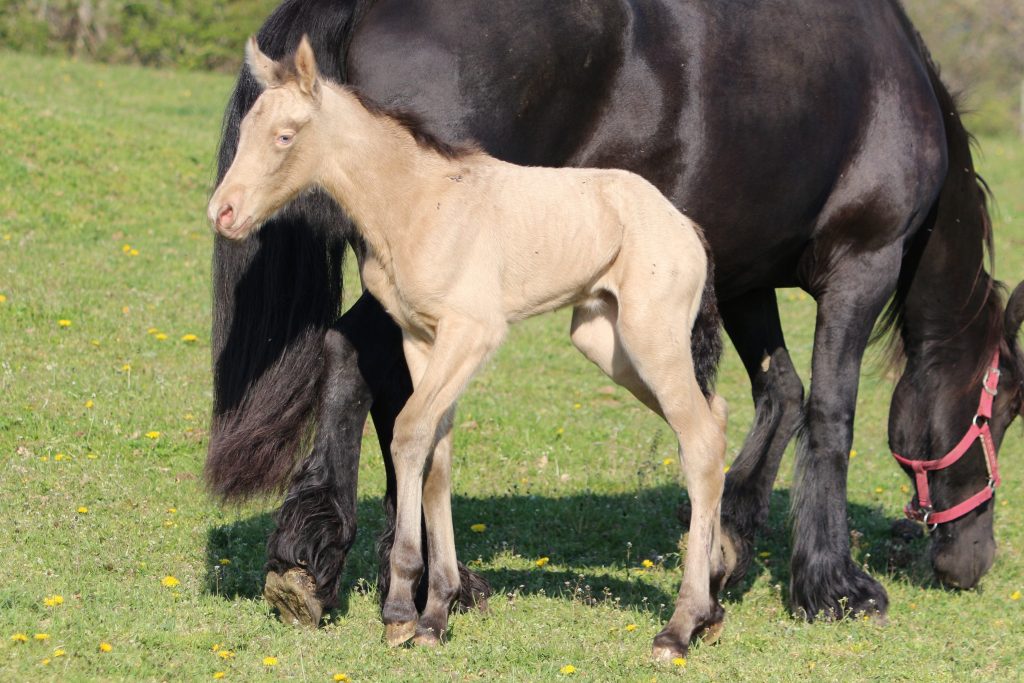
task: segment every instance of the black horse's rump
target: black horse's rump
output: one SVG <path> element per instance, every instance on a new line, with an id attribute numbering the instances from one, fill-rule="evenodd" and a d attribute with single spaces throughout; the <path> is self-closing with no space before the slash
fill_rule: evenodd
<path id="1" fill-rule="evenodd" d="M 891 318 L 909 362 L 893 400 L 891 442 L 911 457 L 928 457 L 970 420 L 973 377 L 996 343 L 1002 345 L 1007 386 L 1020 386 L 1020 352 L 1014 340 L 1020 316 L 1006 315 L 983 264 L 990 224 L 954 103 L 898 1 L 788 0 L 736 3 L 719 0 L 597 0 L 585 3 L 413 0 L 285 0 L 259 32 L 260 47 L 280 59 L 308 33 L 323 73 L 384 106 L 414 110 L 444 144 L 474 139 L 493 156 L 524 165 L 618 167 L 644 175 L 703 228 L 714 258 L 714 283 L 724 324 L 751 378 L 756 409 L 753 427 L 727 478 L 723 528 L 743 555 L 764 517 L 783 451 L 799 425 L 803 425 L 793 498 L 792 606 L 810 616 L 860 609 L 885 611 L 885 591 L 850 560 L 845 487 L 860 364 L 873 324 L 894 294 Z M 231 499 L 289 487 L 268 552 L 270 567 L 307 567 L 327 604 L 355 530 L 355 476 L 361 430 L 369 410 L 388 461 L 391 424 L 411 391 L 394 325 L 374 302 L 364 300 L 339 321 L 340 257 L 347 219 L 332 202 L 316 194 L 301 198 L 248 242 L 230 245 L 218 237 L 214 255 L 214 410 L 207 475 L 212 490 Z M 818 300 L 813 382 L 807 399 L 786 350 L 774 289 L 800 285 Z M 721 348 L 710 284 L 694 334 L 694 356 L 708 389 Z M 254 79 L 243 69 L 227 109 L 220 155 L 221 176 L 234 156 L 240 119 L 259 93 Z M 974 540 L 991 536 L 991 506 L 936 534 L 941 552 L 971 554 Z M 979 449 L 952 475 L 933 475 L 935 495 L 956 503 L 960 490 L 974 488 L 984 462 Z M 1019 391 L 999 398 L 993 431 L 999 438 L 1020 406 Z M 962 585 L 971 585 L 987 567 L 949 568 L 940 569 Z M 315 423 L 315 437 L 308 457 L 301 443 Z M 1007 308 L 1018 312 L 1024 292 L 1018 289 Z"/>

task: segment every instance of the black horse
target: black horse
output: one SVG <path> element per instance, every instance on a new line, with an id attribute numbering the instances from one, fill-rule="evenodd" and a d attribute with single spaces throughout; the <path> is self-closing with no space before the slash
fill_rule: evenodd
<path id="1" fill-rule="evenodd" d="M 716 261 L 716 285 L 725 326 L 750 375 L 756 409 L 754 424 L 727 478 L 722 524 L 737 559 L 733 579 L 744 574 L 785 446 L 802 425 L 792 511 L 791 607 L 807 617 L 887 610 L 886 591 L 851 561 L 846 502 L 846 479 L 861 358 L 880 314 L 906 366 L 891 403 L 890 438 L 893 450 L 916 461 L 937 458 L 951 449 L 971 425 L 986 368 L 998 349 L 1001 380 L 989 424 L 997 445 L 1022 405 L 1023 357 L 1015 339 L 1024 314 L 1024 287 L 1018 287 L 1004 311 L 1000 289 L 983 267 L 991 233 L 984 189 L 974 171 L 967 134 L 923 44 L 897 0 L 760 0 L 596 0 L 577 2 L 465 0 L 285 0 L 259 31 L 259 44 L 278 59 L 309 34 L 322 72 L 383 104 L 416 110 L 444 140 L 474 139 L 495 156 L 520 164 L 621 167 L 644 175 L 705 229 Z M 298 578 L 268 596 L 279 607 L 318 621 L 321 608 L 336 604 L 340 571 L 355 534 L 356 476 L 362 426 L 372 412 L 389 472 L 385 508 L 392 523 L 394 484 L 388 450 L 394 418 L 411 391 L 397 330 L 376 302 L 365 296 L 338 320 L 345 216 L 325 195 L 304 195 L 247 243 L 216 240 L 214 260 L 214 412 L 206 475 L 213 490 L 228 499 L 287 489 L 268 548 L 268 571 Z M 940 581 L 972 588 L 994 561 L 992 499 L 934 529 L 931 562 Z M 818 301 L 812 379 L 808 400 L 785 347 L 774 289 L 799 285 Z M 984 488 L 990 475 L 980 443 L 954 465 L 929 475 L 932 504 L 948 509 Z M 239 121 L 258 94 L 258 86 L 244 68 L 227 109 L 218 166 L 223 176 L 236 150 Z M 462 567 L 464 605 L 487 594 L 486 583 Z M 311 452 L 300 450 L 311 425 L 316 428 Z M 386 564 L 390 538 L 386 533 L 379 549 Z"/>

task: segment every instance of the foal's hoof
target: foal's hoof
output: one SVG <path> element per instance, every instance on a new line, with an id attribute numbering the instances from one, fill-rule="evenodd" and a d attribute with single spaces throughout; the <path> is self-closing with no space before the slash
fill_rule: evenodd
<path id="1" fill-rule="evenodd" d="M 268 603 L 278 611 L 280 619 L 285 624 L 316 628 L 319 624 L 323 610 L 322 604 L 316 596 L 316 585 L 311 575 L 302 568 L 294 567 L 282 574 L 272 571 L 267 574 L 263 596 Z"/>
<path id="2" fill-rule="evenodd" d="M 387 624 L 385 626 L 385 639 L 389 647 L 397 647 L 402 645 L 411 639 L 416 635 L 417 621 L 409 621 Z"/>
<path id="3" fill-rule="evenodd" d="M 443 634 L 439 634 L 435 629 L 421 626 L 417 628 L 413 641 L 413 645 L 433 648 L 438 647 L 442 644 Z"/>
<path id="4" fill-rule="evenodd" d="M 681 642 L 673 635 L 663 631 L 655 637 L 652 649 L 652 658 L 657 662 L 666 664 L 670 664 L 675 660 L 681 658 L 685 659 L 688 651 L 688 645 Z"/>
<path id="5" fill-rule="evenodd" d="M 705 626 L 697 636 L 704 644 L 711 645 L 718 641 L 724 628 L 724 621 L 717 621 L 719 622 Z"/>

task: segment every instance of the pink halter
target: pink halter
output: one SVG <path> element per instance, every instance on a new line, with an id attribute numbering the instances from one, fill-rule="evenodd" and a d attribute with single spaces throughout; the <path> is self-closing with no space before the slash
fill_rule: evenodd
<path id="1" fill-rule="evenodd" d="M 976 414 L 969 429 L 957 445 L 943 457 L 932 460 L 911 460 L 893 452 L 894 458 L 900 463 L 911 468 L 914 474 L 917 493 L 918 505 L 914 508 L 913 499 L 906 505 L 904 512 L 908 518 L 934 526 L 961 517 L 993 497 L 995 488 L 1001 483 L 996 455 L 996 449 L 989 426 L 994 398 L 998 393 L 998 384 L 1000 376 L 999 365 L 1000 354 L 997 347 L 983 381 L 981 396 Z M 957 505 L 942 511 L 934 512 L 929 493 L 928 472 L 949 467 L 965 454 L 976 439 L 980 442 L 985 455 L 989 478 L 984 488 Z"/>

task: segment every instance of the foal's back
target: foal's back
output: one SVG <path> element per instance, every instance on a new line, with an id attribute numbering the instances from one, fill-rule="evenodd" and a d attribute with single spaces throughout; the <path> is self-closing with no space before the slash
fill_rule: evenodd
<path id="1" fill-rule="evenodd" d="M 486 293 L 500 296 L 505 320 L 512 321 L 581 302 L 604 290 L 614 295 L 630 264 L 677 271 L 682 268 L 704 275 L 707 257 L 696 225 L 676 210 L 653 185 L 635 174 L 620 170 L 529 167 L 512 165 L 483 155 L 448 178 L 451 186 L 440 204 L 440 222 L 456 230 L 459 270 L 475 297 Z"/>

